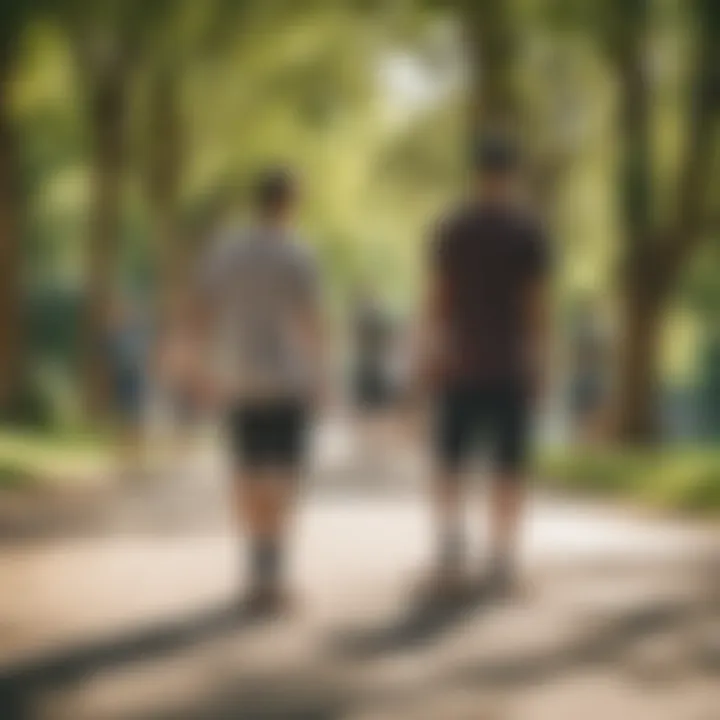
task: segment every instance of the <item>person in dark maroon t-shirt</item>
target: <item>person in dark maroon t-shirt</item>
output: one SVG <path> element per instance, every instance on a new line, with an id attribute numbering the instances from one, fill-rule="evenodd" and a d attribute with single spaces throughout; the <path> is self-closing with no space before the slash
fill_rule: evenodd
<path id="1" fill-rule="evenodd" d="M 541 390 L 546 361 L 549 258 L 547 242 L 540 227 L 520 201 L 518 191 L 521 167 L 518 149 L 507 137 L 483 137 L 475 154 L 470 197 L 439 222 L 431 242 L 425 329 L 429 341 L 424 354 L 424 374 L 438 406 L 434 443 L 438 470 L 434 482 L 439 523 L 439 568 L 431 586 L 443 591 L 458 586 L 464 559 L 464 534 L 461 522 L 460 470 L 480 435 L 492 448 L 494 477 L 491 506 L 491 550 L 490 587 L 503 591 L 510 588 L 514 579 L 515 552 L 523 495 L 523 478 L 528 445 L 529 422 L 533 401 Z"/>

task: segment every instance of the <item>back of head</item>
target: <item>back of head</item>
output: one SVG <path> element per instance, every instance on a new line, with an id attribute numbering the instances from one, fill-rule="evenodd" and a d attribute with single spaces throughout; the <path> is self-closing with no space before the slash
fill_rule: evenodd
<path id="1" fill-rule="evenodd" d="M 297 182 L 295 176 L 287 167 L 272 167 L 264 170 L 259 174 L 255 182 L 253 196 L 255 208 L 259 215 L 266 218 L 275 218 L 283 216 L 291 207 L 296 199 L 297 191 Z"/>
<path id="2" fill-rule="evenodd" d="M 516 175 L 520 169 L 521 163 L 520 150 L 515 140 L 507 134 L 494 132 L 483 134 L 474 145 L 472 159 L 473 171 L 480 179 L 490 181 L 507 179 Z"/>

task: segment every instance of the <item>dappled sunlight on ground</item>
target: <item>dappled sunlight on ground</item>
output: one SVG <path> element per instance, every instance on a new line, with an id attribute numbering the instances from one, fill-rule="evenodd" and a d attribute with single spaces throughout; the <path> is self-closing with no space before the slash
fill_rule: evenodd
<path id="1" fill-rule="evenodd" d="M 710 720 L 720 697 L 720 589 L 717 578 L 720 538 L 713 530 L 681 522 L 641 519 L 626 512 L 539 495 L 534 501 L 524 541 L 525 589 L 518 599 L 497 605 L 476 594 L 430 615 L 415 603 L 414 588 L 431 558 L 432 534 L 418 457 L 409 466 L 396 455 L 385 468 L 385 483 L 377 482 L 380 462 L 369 468 L 356 458 L 354 470 L 332 489 L 333 468 L 348 462 L 353 449 L 327 436 L 294 528 L 291 576 L 298 602 L 293 614 L 274 623 L 254 624 L 238 612 L 236 600 L 244 569 L 242 548 L 233 525 L 222 460 L 212 449 L 201 452 L 183 478 L 134 486 L 112 500 L 113 511 L 80 532 L 5 543 L 0 550 L 3 590 L 0 600 L 0 696 L 18 717 L 102 720 L 106 718 L 293 718 L 527 720 L 608 717 L 660 720 Z M 473 531 L 472 568 L 481 569 L 486 521 L 479 503 L 467 512 Z M 403 471 L 413 482 L 394 482 Z M 362 477 L 371 471 L 374 482 L 363 485 Z"/>

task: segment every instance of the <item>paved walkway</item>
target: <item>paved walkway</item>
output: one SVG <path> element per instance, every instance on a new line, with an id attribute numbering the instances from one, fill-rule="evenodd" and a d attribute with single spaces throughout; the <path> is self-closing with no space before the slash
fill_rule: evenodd
<path id="1" fill-rule="evenodd" d="M 129 496 L 91 532 L 39 542 L 25 541 L 0 545 L 0 718 L 86 719 L 126 718 L 416 720 L 605 720 L 718 720 L 720 714 L 720 538 L 714 532 L 680 523 L 643 519 L 616 511 L 543 497 L 536 498 L 525 538 L 525 564 L 530 586 L 527 597 L 506 605 L 465 603 L 433 616 L 413 614 L 410 589 L 431 555 L 429 519 L 421 492 L 412 483 L 396 482 L 403 471 L 416 479 L 418 470 L 407 458 L 383 472 L 395 481 L 378 484 L 381 467 L 356 471 L 348 488 L 330 490 L 330 478 L 342 476 L 332 452 L 306 493 L 296 527 L 292 573 L 303 604 L 292 617 L 272 624 L 249 625 L 230 610 L 242 570 L 242 554 L 233 529 L 220 467 L 191 470 L 174 486 L 149 487 Z M 483 523 L 479 509 L 475 515 L 475 548 L 482 547 Z"/>

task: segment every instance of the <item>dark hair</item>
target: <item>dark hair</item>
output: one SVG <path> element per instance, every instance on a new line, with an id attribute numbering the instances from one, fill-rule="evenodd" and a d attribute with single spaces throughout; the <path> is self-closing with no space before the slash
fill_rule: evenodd
<path id="1" fill-rule="evenodd" d="M 297 189 L 297 185 L 295 177 L 289 169 L 276 167 L 264 170 L 258 175 L 254 189 L 254 202 L 257 209 L 264 213 L 271 213 L 283 208 L 294 199 Z"/>
<path id="2" fill-rule="evenodd" d="M 477 173 L 485 175 L 495 175 L 508 174 L 516 171 L 521 163 L 520 151 L 516 142 L 510 136 L 497 133 L 481 135 L 473 150 L 473 168 Z"/>

